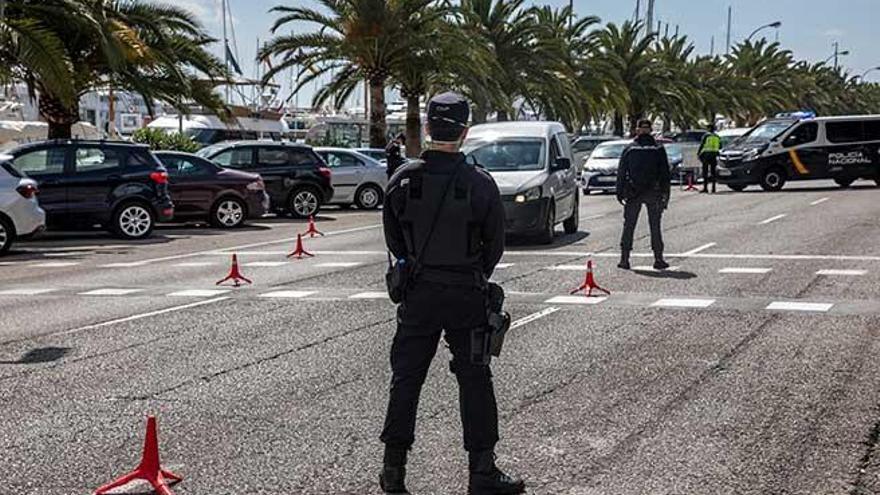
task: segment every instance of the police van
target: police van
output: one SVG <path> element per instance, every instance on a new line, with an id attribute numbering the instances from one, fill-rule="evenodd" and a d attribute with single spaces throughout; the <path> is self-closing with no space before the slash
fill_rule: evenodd
<path id="1" fill-rule="evenodd" d="M 790 180 L 832 179 L 842 187 L 847 187 L 859 178 L 874 180 L 880 186 L 880 115 L 821 117 L 789 115 L 766 120 L 724 148 L 720 154 L 717 174 L 719 182 L 736 191 L 743 191 L 747 186 L 756 184 L 769 191 L 778 191 Z"/>

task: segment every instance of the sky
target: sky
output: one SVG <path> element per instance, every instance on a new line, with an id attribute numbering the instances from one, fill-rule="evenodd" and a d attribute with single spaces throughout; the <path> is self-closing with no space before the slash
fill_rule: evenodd
<path id="1" fill-rule="evenodd" d="M 880 10 L 880 0 L 655 0 L 655 19 L 670 24 L 670 33 L 678 26 L 681 33 L 687 34 L 699 53 L 709 53 L 713 36 L 716 53 L 725 49 L 725 43 L 728 6 L 732 7 L 732 42 L 742 41 L 755 28 L 776 21 L 782 21 L 778 40 L 798 58 L 816 62 L 825 60 L 834 53 L 833 42 L 839 42 L 841 51 L 848 50 L 851 54 L 840 57 L 840 64 L 853 75 L 861 74 L 869 68 L 880 66 L 880 52 L 877 48 L 876 32 L 880 26 L 877 21 Z M 264 42 L 272 37 L 270 29 L 277 15 L 268 11 L 276 5 L 299 6 L 316 6 L 314 0 L 228 0 L 233 20 L 237 58 L 246 76 L 254 77 L 256 72 L 254 59 L 258 40 Z M 602 21 L 619 23 L 633 18 L 637 0 L 574 0 L 574 9 L 578 16 L 597 15 Z M 169 2 L 191 10 L 202 22 L 207 30 L 218 38 L 222 37 L 221 0 L 157 0 Z M 307 105 L 316 87 L 311 84 L 300 92 L 298 99 L 301 105 Z M 554 0 L 536 1 L 526 0 L 526 4 L 564 6 L 569 0 Z M 313 30 L 307 23 L 285 27 L 299 32 Z M 775 40 L 775 30 L 768 28 L 756 36 Z M 880 82 L 880 69 L 867 75 L 866 80 Z M 218 56 L 222 56 L 222 45 L 218 42 L 214 48 Z M 284 95 L 290 94 L 289 80 L 281 90 Z M 648 0 L 641 0 L 643 13 Z"/>

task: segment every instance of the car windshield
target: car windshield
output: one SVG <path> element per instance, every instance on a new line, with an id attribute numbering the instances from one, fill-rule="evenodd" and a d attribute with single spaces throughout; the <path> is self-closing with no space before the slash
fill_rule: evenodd
<path id="1" fill-rule="evenodd" d="M 668 160 L 682 160 L 683 154 L 680 146 L 676 144 L 665 144 L 664 147 L 667 153 Z"/>
<path id="2" fill-rule="evenodd" d="M 742 143 L 746 144 L 763 143 L 768 142 L 782 133 L 793 125 L 797 121 L 787 120 L 776 120 L 774 121 L 768 121 L 758 125 L 748 133 L 742 137 Z"/>
<path id="3" fill-rule="evenodd" d="M 625 148 L 630 143 L 618 143 L 616 144 L 602 144 L 596 147 L 596 148 L 590 156 L 590 158 L 603 159 L 617 159 L 621 157 Z"/>
<path id="4" fill-rule="evenodd" d="M 213 145 L 202 148 L 195 153 L 195 154 L 204 158 L 210 158 L 218 153 L 228 146 L 223 144 L 218 143 Z"/>
<path id="5" fill-rule="evenodd" d="M 465 141 L 462 151 L 470 159 L 474 159 L 480 165 L 490 171 L 525 171 L 542 170 L 544 166 L 544 140 L 536 138 L 518 138 L 486 141 L 488 140 L 475 139 Z"/>

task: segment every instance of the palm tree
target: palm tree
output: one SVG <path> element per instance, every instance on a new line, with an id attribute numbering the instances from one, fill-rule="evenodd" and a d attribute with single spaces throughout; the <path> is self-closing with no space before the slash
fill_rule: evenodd
<path id="1" fill-rule="evenodd" d="M 320 105 L 332 98 L 337 107 L 341 107 L 361 81 L 368 81 L 370 101 L 370 127 L 369 138 L 371 147 L 384 147 L 386 143 L 385 89 L 394 69 L 409 61 L 413 49 L 418 47 L 418 40 L 413 40 L 411 34 L 436 21 L 439 9 L 431 8 L 433 0 L 319 0 L 327 13 L 304 7 L 277 6 L 271 10 L 280 14 L 272 28 L 273 34 L 291 22 L 308 22 L 320 28 L 315 32 L 275 36 L 261 51 L 259 57 L 265 61 L 275 56 L 282 59 L 263 77 L 266 81 L 277 73 L 295 66 L 304 66 L 310 70 L 309 75 L 301 80 L 295 90 L 328 73 L 333 73 L 332 80 L 315 95 L 314 104 Z"/>
<path id="2" fill-rule="evenodd" d="M 140 93 L 151 112 L 156 100 L 170 102 L 185 112 L 184 104 L 189 100 L 219 112 L 225 107 L 213 90 L 217 84 L 227 79 L 222 63 L 205 49 L 214 40 L 205 33 L 200 24 L 189 12 L 173 6 L 152 4 L 137 0 L 118 2 L 107 0 L 45 0 L 39 2 L 21 3 L 27 7 L 17 11 L 18 4 L 13 2 L 7 12 L 12 15 L 34 15 L 42 28 L 60 40 L 62 55 L 59 59 L 66 62 L 66 78 L 60 81 L 47 75 L 39 65 L 21 64 L 20 69 L 29 88 L 39 94 L 39 110 L 42 117 L 49 123 L 49 138 L 69 138 L 72 124 L 79 120 L 78 98 L 87 92 L 107 87 Z"/>
<path id="3" fill-rule="evenodd" d="M 747 41 L 734 47 L 726 61 L 735 77 L 732 81 L 732 91 L 737 104 L 731 109 L 731 113 L 741 125 L 753 125 L 766 115 L 790 109 L 793 105 L 791 78 L 792 55 L 790 51 L 781 49 L 779 43 L 769 43 L 763 39 L 754 43 Z"/>

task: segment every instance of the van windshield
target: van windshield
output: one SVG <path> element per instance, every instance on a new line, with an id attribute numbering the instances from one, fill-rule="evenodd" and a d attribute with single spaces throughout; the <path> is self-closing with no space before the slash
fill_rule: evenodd
<path id="1" fill-rule="evenodd" d="M 488 171 L 534 171 L 544 169 L 544 140 L 537 138 L 515 138 L 494 140 L 470 139 L 465 141 L 462 151 L 470 161 L 474 160 Z"/>
<path id="2" fill-rule="evenodd" d="M 772 121 L 768 121 L 758 125 L 740 139 L 739 143 L 746 144 L 756 144 L 768 142 L 781 134 L 797 122 L 794 120 L 776 120 Z"/>

